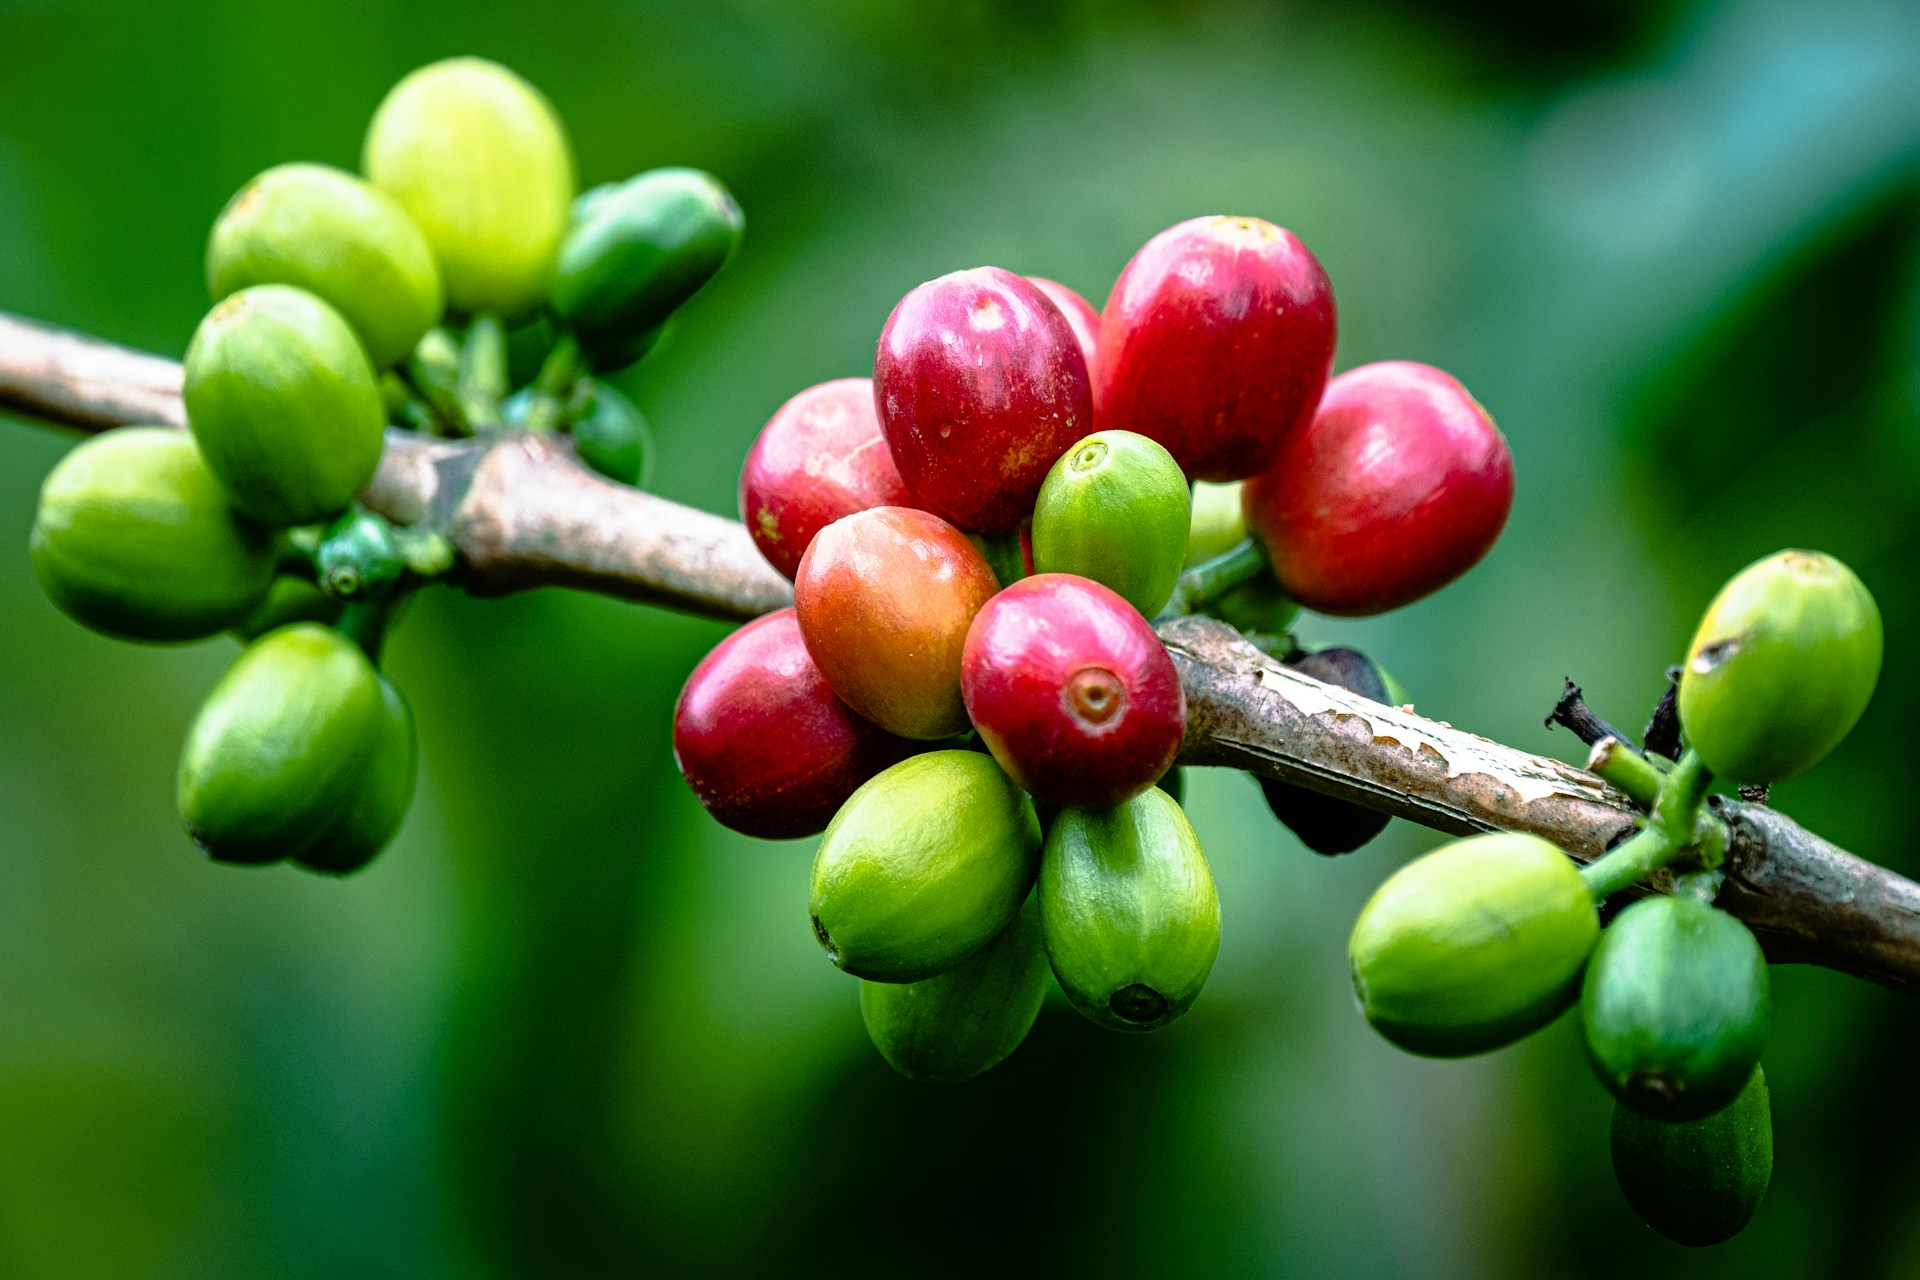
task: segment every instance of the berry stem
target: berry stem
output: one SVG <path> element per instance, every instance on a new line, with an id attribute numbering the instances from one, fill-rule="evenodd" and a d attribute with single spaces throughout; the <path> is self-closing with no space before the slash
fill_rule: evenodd
<path id="1" fill-rule="evenodd" d="M 1706 868 L 1716 867 L 1725 855 L 1724 827 L 1702 810 L 1712 776 L 1695 752 L 1686 750 L 1672 771 L 1660 780 L 1647 825 L 1624 844 L 1581 869 L 1581 874 L 1595 900 L 1600 901 L 1634 884 L 1691 849 Z M 1623 758 L 1631 753 L 1621 751 L 1612 753 Z"/>
<path id="2" fill-rule="evenodd" d="M 409 357 L 406 366 L 406 378 L 449 429 L 449 433 L 457 437 L 473 435 L 472 425 L 467 419 L 458 391 L 461 360 L 460 347 L 453 335 L 443 328 L 434 328 L 426 334 Z"/>
<path id="3" fill-rule="evenodd" d="M 459 360 L 458 397 L 468 423 L 475 430 L 498 428 L 502 423 L 500 405 L 509 390 L 505 330 L 498 316 L 490 312 L 481 312 L 473 318 Z"/>
<path id="4" fill-rule="evenodd" d="M 1651 810 L 1658 798 L 1664 775 L 1662 771 L 1646 757 L 1632 750 L 1619 737 L 1607 736 L 1594 743 L 1586 767 L 1633 800 L 1642 809 Z"/>
<path id="5" fill-rule="evenodd" d="M 336 629 L 360 646 L 372 663 L 378 668 L 385 638 L 401 593 L 390 593 L 368 600 L 348 602 L 335 625 Z"/>
<path id="6" fill-rule="evenodd" d="M 1179 616 L 1193 613 L 1235 588 L 1255 578 L 1267 568 L 1265 557 L 1251 539 L 1246 539 L 1215 558 L 1203 562 L 1182 574 L 1168 603 L 1160 617 Z"/>

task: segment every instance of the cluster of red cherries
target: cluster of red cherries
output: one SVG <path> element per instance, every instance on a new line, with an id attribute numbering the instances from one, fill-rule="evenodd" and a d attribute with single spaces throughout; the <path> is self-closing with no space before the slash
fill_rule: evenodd
<path id="1" fill-rule="evenodd" d="M 1403 361 L 1359 367 L 1330 380 L 1336 341 L 1335 297 L 1320 262 L 1292 232 L 1254 217 L 1199 217 L 1152 238 L 1122 271 L 1101 312 L 1060 284 L 991 267 L 957 271 L 911 290 L 881 331 L 872 378 L 843 378 L 801 391 L 773 414 L 744 462 L 739 513 L 768 563 L 794 583 L 795 605 L 749 623 L 720 643 L 690 676 L 676 708 L 673 746 L 684 777 L 716 820 L 752 837 L 812 836 L 930 753 L 984 753 L 1033 807 L 995 839 L 1020 847 L 1004 855 L 978 853 L 984 820 L 921 786 L 920 813 L 866 803 L 903 830 L 867 833 L 860 857 L 881 860 L 897 838 L 902 866 L 867 866 L 837 879 L 816 860 L 814 928 L 834 960 L 869 980 L 930 986 L 1019 929 L 1028 895 L 1048 900 L 1056 829 L 1081 814 L 1081 837 L 1135 803 L 1172 769 L 1187 725 L 1180 676 L 1149 619 L 1212 607 L 1191 560 L 1202 542 L 1229 548 L 1209 564 L 1248 563 L 1270 595 L 1325 614 L 1356 617 L 1404 606 L 1452 581 L 1486 554 L 1504 525 L 1512 499 L 1512 458 L 1490 417 L 1449 374 Z M 1151 935 L 1164 903 L 1122 899 L 1170 891 L 1104 846 L 1108 880 L 1075 902 L 1040 901 L 1045 950 L 1074 1004 L 1106 1024 L 1152 1030 L 1191 1003 L 1125 972 L 1153 970 Z M 868 970 L 824 928 L 820 896 L 847 884 L 876 901 L 846 915 L 890 958 Z M 1245 482 L 1228 536 L 1191 522 L 1193 482 Z M 1085 915 L 1104 915 L 1096 960 L 1113 991 L 1091 990 L 1060 932 Z M 935 907 L 970 894 L 992 918 L 949 928 Z M 924 1071 L 900 1060 L 876 1029 L 875 1040 L 906 1073 L 941 1079 L 969 1073 L 933 1052 Z M 830 862 L 850 840 L 835 824 L 818 855 Z M 1126 858 L 1159 857 L 1149 841 Z"/>

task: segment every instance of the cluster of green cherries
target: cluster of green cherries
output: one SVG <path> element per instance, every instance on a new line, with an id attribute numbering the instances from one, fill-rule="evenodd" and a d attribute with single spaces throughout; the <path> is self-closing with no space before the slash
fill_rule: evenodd
<path id="1" fill-rule="evenodd" d="M 567 433 L 582 460 L 615 482 L 642 484 L 648 464 L 647 424 L 631 403 L 598 378 L 646 355 L 670 318 L 731 256 L 743 232 L 740 210 L 716 179 L 691 169 L 659 169 L 578 195 L 571 146 L 555 110 L 535 88 L 501 65 L 467 57 L 424 66 L 398 82 L 377 110 L 365 140 L 363 177 L 317 163 L 281 164 L 252 179 L 217 217 L 206 253 L 212 306 L 185 354 L 183 397 L 188 429 L 131 425 L 92 438 L 65 457 L 44 481 L 31 540 L 32 561 L 48 597 L 79 622 L 119 639 L 182 643 L 232 631 L 247 647 L 205 701 L 188 734 L 178 774 L 178 807 L 189 834 L 215 860 L 245 864 L 281 862 L 339 875 L 366 865 L 399 830 L 412 796 L 417 743 L 408 703 L 378 668 L 382 636 L 408 593 L 453 569 L 453 549 L 431 530 L 395 526 L 354 501 L 377 470 L 389 424 L 453 438 L 510 428 Z"/>
<path id="2" fill-rule="evenodd" d="M 1677 706 L 1686 748 L 1675 761 L 1608 737 L 1597 744 L 1589 765 L 1647 812 L 1635 835 L 1582 868 L 1537 836 L 1503 832 L 1462 839 L 1410 863 L 1386 881 L 1363 909 L 1349 941 L 1353 981 L 1366 1017 L 1389 1041 L 1415 1054 L 1453 1058 L 1497 1049 L 1540 1028 L 1576 1002 L 1592 1067 L 1615 1101 L 1611 1157 L 1628 1203 L 1655 1229 L 1683 1245 L 1717 1244 L 1745 1227 L 1764 1195 L 1772 1169 L 1772 1129 L 1761 1056 L 1766 1038 L 1770 986 L 1761 946 L 1743 923 L 1713 906 L 1728 845 L 1727 827 L 1705 801 L 1713 775 L 1756 788 L 1795 778 L 1815 767 L 1851 730 L 1871 698 L 1882 659 L 1882 623 L 1871 594 L 1846 566 L 1824 554 L 1789 549 L 1752 564 L 1727 583 L 1702 618 L 1679 676 Z M 1672 893 L 1637 897 L 1602 931 L 1600 906 L 1665 870 Z"/>

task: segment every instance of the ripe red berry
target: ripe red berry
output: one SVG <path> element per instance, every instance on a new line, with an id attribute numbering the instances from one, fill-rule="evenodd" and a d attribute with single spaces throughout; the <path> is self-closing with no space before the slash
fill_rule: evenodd
<path id="1" fill-rule="evenodd" d="M 816 385 L 793 396 L 771 417 L 744 461 L 739 487 L 739 512 L 757 547 L 776 570 L 791 581 L 809 544 L 818 531 L 847 514 L 877 506 L 909 505 L 910 498 L 882 434 L 874 407 L 873 384 L 869 378 L 845 378 Z"/>
<path id="2" fill-rule="evenodd" d="M 1257 218 L 1208 217 L 1182 222 L 1152 238 L 1131 260 L 1118 279 L 1102 313 L 1094 381 L 1100 428 L 1133 431 L 1159 441 L 1180 463 L 1190 480 L 1228 481 L 1253 476 L 1270 467 L 1287 434 L 1309 421 L 1330 373 L 1336 338 L 1336 317 L 1332 287 L 1316 258 L 1293 233 Z"/>
<path id="3" fill-rule="evenodd" d="M 746 624 L 715 647 L 692 672 L 676 704 L 672 745 L 681 772 L 702 803 L 720 824 L 749 835 L 771 839 L 794 838 L 821 832 L 847 797 L 869 778 L 912 753 L 913 747 L 857 715 L 834 693 L 807 653 L 793 609 L 784 609 Z"/>
<path id="4" fill-rule="evenodd" d="M 1303 606 L 1328 614 L 1360 617 L 1409 604 L 1454 580 L 1482 558 L 1502 531 L 1513 497 L 1513 467 L 1507 444 L 1486 412 L 1454 378 L 1435 368 L 1411 362 L 1385 362 L 1355 368 L 1332 381 L 1310 426 L 1290 438 L 1272 468 L 1247 484 L 1242 497 L 1248 529 L 1265 547 L 1282 588 Z"/>
<path id="5" fill-rule="evenodd" d="M 852 708 L 894 733 L 915 739 L 936 739 L 964 731 L 968 722 L 960 690 L 961 653 L 970 622 L 999 586 L 992 571 L 976 547 L 952 525 L 922 510 L 882 506 L 848 516 L 820 531 L 803 557 L 795 582 L 796 611 L 808 649 L 830 685 Z"/>
<path id="6" fill-rule="evenodd" d="M 998 594 L 980 611 L 968 633 L 962 664 L 962 683 L 968 713 L 992 754 L 1010 776 L 1036 796 L 1067 808 L 1114 807 L 1153 785 L 1171 766 L 1185 730 L 1185 697 L 1171 658 L 1147 621 L 1114 591 L 1077 575 L 1053 573 L 1023 579 Z"/>
<path id="7" fill-rule="evenodd" d="M 1029 517 L 1042 480 L 1058 455 L 1093 428 L 1091 390 L 1084 359 L 1068 321 L 1034 284 L 1001 268 L 985 267 L 950 274 L 915 288 L 895 307 L 880 338 L 874 373 L 877 411 L 894 460 L 917 504 L 971 533 L 1008 533 Z"/>
<path id="8" fill-rule="evenodd" d="M 1067 286 L 1043 277 L 1029 276 L 1028 281 L 1034 285 L 1054 303 L 1068 323 L 1086 362 L 1090 377 L 1094 366 L 1100 320 L 1099 312 L 1080 294 Z"/>

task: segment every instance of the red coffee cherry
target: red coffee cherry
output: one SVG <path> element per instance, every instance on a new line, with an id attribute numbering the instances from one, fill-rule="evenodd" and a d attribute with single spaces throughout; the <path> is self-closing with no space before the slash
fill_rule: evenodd
<path id="1" fill-rule="evenodd" d="M 1153 629 L 1132 606 L 1110 589 L 1077 575 L 1054 573 L 1025 578 L 999 593 L 980 611 L 968 633 L 962 663 L 962 681 L 967 711 L 995 759 L 1020 785 L 1038 797 L 1064 807 L 1103 808 L 1118 805 L 1151 786 L 1171 767 L 1185 729 L 1185 702 L 1177 671 Z"/>
<path id="2" fill-rule="evenodd" d="M 717 645 L 692 672 L 674 709 L 673 750 L 681 772 L 703 805 L 721 824 L 748 835 L 771 839 L 798 838 L 821 832 L 844 801 L 865 781 L 913 752 L 914 747 L 860 717 L 833 692 L 807 652 L 793 609 L 784 609 L 748 623 Z"/>
<path id="3" fill-rule="evenodd" d="M 987 562 L 964 534 L 936 516 L 913 508 L 881 507 L 849 515 L 819 532 L 803 557 L 795 581 L 796 611 L 808 650 L 832 688 L 856 711 L 892 732 L 908 738 L 936 740 L 965 730 L 968 721 L 960 690 L 961 654 L 970 622 L 999 586 Z"/>
<path id="4" fill-rule="evenodd" d="M 1035 285 L 1003 269 L 984 267 L 950 274 L 915 288 L 896 306 L 881 335 L 874 372 L 877 410 L 894 459 L 917 504 L 969 532 L 995 534 L 1012 531 L 1029 517 L 1045 473 L 1062 452 L 1092 429 L 1091 389 L 1083 357 L 1068 321 Z"/>
<path id="5" fill-rule="evenodd" d="M 1094 365 L 1100 319 L 1099 312 L 1081 295 L 1067 286 L 1043 277 L 1030 276 L 1026 279 L 1035 286 L 1053 302 L 1067 321 L 1086 362 L 1090 377 Z"/>
<path id="6" fill-rule="evenodd" d="M 873 383 L 869 378 L 845 378 L 816 385 L 793 396 L 771 417 L 744 461 L 739 487 L 739 515 L 765 558 L 781 575 L 793 580 L 804 551 L 818 531 L 847 514 L 877 506 L 908 505 L 911 501 L 882 434 L 874 406 Z"/>
<path id="7" fill-rule="evenodd" d="M 1247 484 L 1242 497 L 1249 532 L 1265 546 L 1281 586 L 1299 604 L 1322 613 L 1349 617 L 1376 614 L 1413 602 L 1454 580 L 1485 556 L 1503 528 L 1513 499 L 1513 466 L 1507 443 L 1486 412 L 1453 377 L 1435 368 L 1411 362 L 1384 362 L 1355 368 L 1332 381 L 1310 426 L 1289 439 L 1273 467 Z"/>
<path id="8" fill-rule="evenodd" d="M 1227 481 L 1254 476 L 1270 467 L 1287 434 L 1309 421 L 1331 371 L 1337 329 L 1333 290 L 1318 260 L 1292 232 L 1253 217 L 1205 217 L 1181 223 L 1155 236 L 1133 257 L 1118 279 L 1103 310 L 1094 379 L 1100 427 L 1142 433 L 1167 447 L 1192 480 Z"/>

